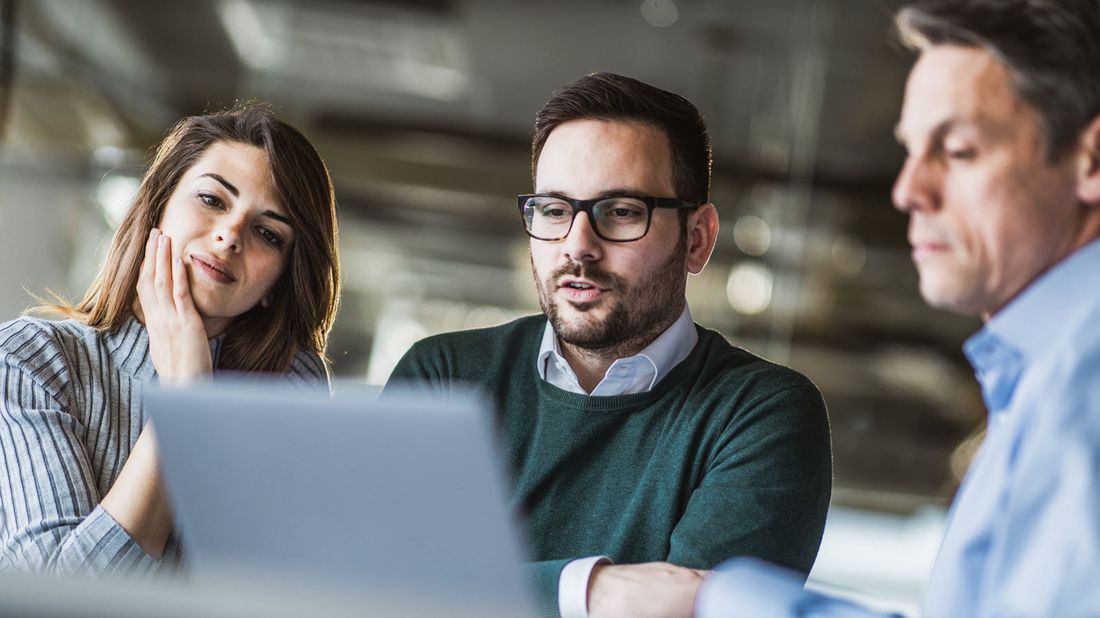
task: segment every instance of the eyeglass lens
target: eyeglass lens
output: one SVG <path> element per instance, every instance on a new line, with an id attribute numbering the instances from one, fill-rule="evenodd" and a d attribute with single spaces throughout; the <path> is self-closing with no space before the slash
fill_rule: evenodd
<path id="1" fill-rule="evenodd" d="M 612 240 L 633 240 L 641 238 L 647 230 L 650 210 L 643 201 L 629 197 L 613 197 L 596 202 L 592 207 L 591 213 L 592 223 L 602 237 Z M 560 239 L 568 235 L 574 220 L 574 208 L 570 203 L 551 197 L 537 197 L 528 199 L 524 206 L 524 220 L 528 233 L 537 238 L 548 240 Z"/>

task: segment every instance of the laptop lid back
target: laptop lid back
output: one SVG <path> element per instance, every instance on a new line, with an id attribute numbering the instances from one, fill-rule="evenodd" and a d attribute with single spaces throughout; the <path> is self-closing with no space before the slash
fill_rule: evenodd
<path id="1" fill-rule="evenodd" d="M 471 396 L 429 400 L 411 393 L 375 400 L 353 392 L 330 398 L 327 393 L 264 384 L 220 382 L 184 389 L 145 389 L 145 407 L 153 420 L 167 490 L 184 543 L 185 560 L 196 580 L 230 571 L 267 572 L 384 588 L 407 589 L 414 594 L 434 593 L 526 610 L 531 607 L 521 565 L 521 553 L 501 484 L 501 474 L 493 454 L 488 419 L 480 402 Z"/>

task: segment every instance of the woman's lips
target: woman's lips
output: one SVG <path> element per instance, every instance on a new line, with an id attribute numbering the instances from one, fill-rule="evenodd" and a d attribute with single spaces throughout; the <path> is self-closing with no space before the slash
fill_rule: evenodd
<path id="1" fill-rule="evenodd" d="M 209 278 L 218 283 L 227 284 L 234 282 L 235 278 L 229 273 L 218 268 L 212 263 L 201 257 L 192 256 L 192 262 L 198 269 L 201 272 Z"/>

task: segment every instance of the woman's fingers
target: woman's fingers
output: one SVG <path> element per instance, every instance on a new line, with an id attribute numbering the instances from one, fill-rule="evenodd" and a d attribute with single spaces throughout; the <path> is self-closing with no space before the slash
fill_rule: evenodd
<path id="1" fill-rule="evenodd" d="M 182 258 L 173 256 L 172 238 L 154 229 L 147 245 L 147 254 L 137 288 L 144 315 L 144 322 L 149 334 L 150 352 L 155 370 L 163 384 L 188 382 L 198 376 L 211 374 L 212 360 L 205 328 L 190 291 L 188 275 Z"/>
<path id="2" fill-rule="evenodd" d="M 146 283 L 144 284 L 152 285 L 155 270 L 158 241 L 160 234 L 159 230 L 153 228 L 150 233 L 146 243 L 145 250 L 139 275 L 139 284 Z"/>
<path id="3" fill-rule="evenodd" d="M 157 228 L 152 228 L 146 243 L 144 255 L 141 268 L 141 276 L 150 281 L 155 273 L 155 260 L 160 232 Z"/>
<path id="4" fill-rule="evenodd" d="M 175 309 L 180 315 L 186 315 L 189 313 L 197 313 L 196 309 L 190 295 L 189 282 L 182 257 L 178 256 L 174 256 L 171 260 L 173 289 L 172 292 Z"/>
<path id="5" fill-rule="evenodd" d="M 153 228 L 148 236 L 137 284 L 137 293 L 144 312 L 151 310 L 156 300 L 154 286 L 155 269 L 158 244 L 159 230 Z"/>
<path id="6" fill-rule="evenodd" d="M 171 245 L 171 238 L 162 234 L 157 239 L 158 244 L 156 253 L 154 283 L 158 302 L 165 308 L 174 308 L 174 303 L 172 298 L 173 288 L 173 279 Z"/>

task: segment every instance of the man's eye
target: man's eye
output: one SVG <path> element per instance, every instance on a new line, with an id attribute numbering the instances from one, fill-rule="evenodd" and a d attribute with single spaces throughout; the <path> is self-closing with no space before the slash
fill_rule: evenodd
<path id="1" fill-rule="evenodd" d="M 939 144 L 939 149 L 943 157 L 950 160 L 967 160 L 975 158 L 978 153 L 976 146 L 972 143 L 957 139 L 946 139 Z"/>
<path id="2" fill-rule="evenodd" d="M 967 160 L 974 159 L 977 155 L 976 150 L 971 148 L 963 148 L 959 149 L 948 149 L 946 152 L 948 158 L 956 160 Z"/>
<path id="3" fill-rule="evenodd" d="M 553 218 L 562 218 L 567 214 L 565 209 L 559 208 L 555 208 L 551 207 L 543 209 L 542 214 L 544 217 Z"/>
<path id="4" fill-rule="evenodd" d="M 634 209 L 628 208 L 617 208 L 610 211 L 610 214 L 612 217 L 624 219 L 629 218 L 634 218 L 638 217 L 640 213 Z"/>

